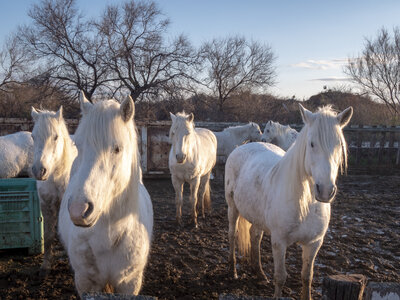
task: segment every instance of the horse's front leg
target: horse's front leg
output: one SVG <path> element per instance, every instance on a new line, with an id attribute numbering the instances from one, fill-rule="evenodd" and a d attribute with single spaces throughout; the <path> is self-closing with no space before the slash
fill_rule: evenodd
<path id="1" fill-rule="evenodd" d="M 44 222 L 44 253 L 43 260 L 42 264 L 40 268 L 39 276 L 43 278 L 47 276 L 51 269 L 52 262 L 54 258 L 53 257 L 53 249 L 54 243 L 56 236 L 56 228 L 58 216 L 57 215 L 57 208 L 60 207 L 51 203 L 56 199 L 52 199 L 48 197 L 41 197 L 41 208 L 43 216 Z"/>
<path id="2" fill-rule="evenodd" d="M 190 181 L 190 199 L 192 206 L 192 211 L 193 221 L 196 228 L 198 227 L 197 218 L 197 209 L 198 193 L 200 182 L 200 177 L 198 176 L 196 177 Z"/>
<path id="3" fill-rule="evenodd" d="M 271 239 L 272 249 L 274 264 L 274 282 L 275 288 L 274 297 L 278 298 L 282 296 L 282 289 L 285 283 L 287 276 L 285 264 L 285 259 L 286 251 L 287 247 L 285 242 L 276 237 L 271 234 Z"/>
<path id="4" fill-rule="evenodd" d="M 306 245 L 302 245 L 302 270 L 301 275 L 302 281 L 302 285 L 301 300 L 307 300 L 311 299 L 311 287 L 313 276 L 313 271 L 315 258 L 323 242 L 323 238 L 313 243 Z"/>
<path id="5" fill-rule="evenodd" d="M 183 181 L 172 175 L 171 177 L 172 183 L 175 191 L 176 199 L 175 197 L 176 209 L 176 220 L 179 225 L 181 222 L 182 211 L 183 199 L 183 187 L 184 181 Z"/>

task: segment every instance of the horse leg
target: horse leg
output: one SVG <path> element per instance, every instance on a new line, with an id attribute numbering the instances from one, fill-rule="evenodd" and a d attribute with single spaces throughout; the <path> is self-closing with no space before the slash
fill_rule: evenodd
<path id="1" fill-rule="evenodd" d="M 183 199 L 183 186 L 184 182 L 181 180 L 172 175 L 171 178 L 172 182 L 175 192 L 176 196 L 175 200 L 176 206 L 176 220 L 178 224 L 181 224 L 182 209 Z"/>
<path id="2" fill-rule="evenodd" d="M 190 185 L 190 198 L 192 205 L 192 214 L 194 224 L 196 228 L 198 228 L 197 217 L 197 209 L 198 193 L 200 182 L 200 177 L 198 176 L 191 180 Z"/>
<path id="3" fill-rule="evenodd" d="M 226 201 L 228 202 L 228 212 L 229 230 L 228 234 L 230 250 L 229 253 L 229 268 L 230 272 L 232 272 L 234 278 L 237 279 L 238 277 L 236 267 L 235 243 L 235 239 L 237 228 L 238 221 L 239 217 L 239 213 L 234 203 Z"/>
<path id="4" fill-rule="evenodd" d="M 306 245 L 302 245 L 302 270 L 301 275 L 302 281 L 302 285 L 301 300 L 307 300 L 311 299 L 311 287 L 313 276 L 313 270 L 315 258 L 323 242 L 323 238 L 313 243 Z"/>
<path id="5" fill-rule="evenodd" d="M 251 225 L 250 231 L 251 247 L 250 257 L 251 263 L 253 270 L 256 274 L 259 279 L 262 280 L 269 282 L 262 268 L 261 260 L 260 247 L 261 242 L 263 235 L 263 231 L 258 228 L 254 225 Z"/>
<path id="6" fill-rule="evenodd" d="M 123 294 L 128 295 L 138 295 L 142 285 L 143 275 L 143 270 L 142 272 L 138 272 L 133 275 L 129 281 L 124 281 L 118 284 L 116 288 L 115 293 Z"/>
<path id="7" fill-rule="evenodd" d="M 102 292 L 104 287 L 101 283 L 94 279 L 91 275 L 87 273 L 75 272 L 75 286 L 80 297 L 82 297 L 82 294 L 86 292 Z"/>
<path id="8" fill-rule="evenodd" d="M 53 204 L 49 200 L 53 199 L 45 199 L 41 198 L 41 207 L 43 215 L 44 225 L 44 251 L 43 262 L 40 268 L 39 275 L 42 278 L 46 277 L 50 271 L 53 258 L 53 254 L 52 251 L 56 235 L 57 213 L 54 209 Z"/>
<path id="9" fill-rule="evenodd" d="M 281 297 L 282 293 L 282 289 L 286 281 L 287 275 L 285 264 L 286 244 L 278 240 L 271 235 L 271 239 L 272 249 L 274 264 L 274 282 L 275 288 L 274 297 Z"/>
<path id="10" fill-rule="evenodd" d="M 209 181 L 211 173 L 211 171 L 205 175 L 202 178 L 201 176 L 199 191 L 199 196 L 201 200 L 202 210 L 202 217 L 205 218 L 205 207 L 207 203 L 207 201 L 209 205 L 210 199 L 206 199 L 207 197 L 209 198 L 210 197 L 209 190 Z"/>

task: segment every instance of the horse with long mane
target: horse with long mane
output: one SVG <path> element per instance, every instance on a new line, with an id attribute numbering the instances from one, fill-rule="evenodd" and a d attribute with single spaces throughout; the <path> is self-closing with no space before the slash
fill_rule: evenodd
<path id="1" fill-rule="evenodd" d="M 33 141 L 31 137 L 31 133 L 26 131 L 19 132 L 3 136 L 0 137 L 0 178 L 11 178 L 21 176 L 31 176 L 31 167 L 33 159 Z"/>
<path id="2" fill-rule="evenodd" d="M 212 131 L 204 128 L 195 128 L 193 114 L 188 115 L 183 112 L 175 115 L 170 112 L 172 123 L 169 134 L 169 138 L 172 145 L 169 156 L 169 166 L 172 182 L 176 195 L 176 219 L 179 225 L 181 221 L 183 198 L 183 186 L 186 181 L 190 184 L 190 199 L 192 206 L 192 213 L 194 225 L 197 227 L 197 208 L 198 194 L 201 201 L 202 207 L 202 214 L 204 218 L 206 208 L 210 209 L 211 203 L 209 182 L 212 169 L 216 162 L 217 144 L 217 140 Z"/>
<path id="3" fill-rule="evenodd" d="M 31 115 L 34 121 L 34 125 L 32 133 L 32 137 L 34 141 L 34 158 L 32 168 L 32 172 L 37 181 L 37 188 L 41 209 L 44 219 L 44 256 L 40 271 L 41 276 L 46 276 L 51 268 L 51 264 L 53 259 L 52 250 L 57 232 L 56 228 L 60 204 L 67 185 L 69 181 L 71 167 L 74 160 L 77 155 L 77 150 L 70 136 L 62 114 L 62 107 L 56 112 L 44 110 L 39 111 L 32 107 Z"/>
<path id="4" fill-rule="evenodd" d="M 249 123 L 245 125 L 233 126 L 226 128 L 220 132 L 213 132 L 217 139 L 217 155 L 225 155 L 226 157 L 239 145 L 241 145 L 247 141 L 260 141 L 261 135 L 262 133 L 260 129 L 259 125 L 253 122 L 249 122 Z"/>
<path id="5" fill-rule="evenodd" d="M 112 289 L 117 293 L 138 295 L 141 287 L 144 269 L 146 265 L 149 253 L 153 227 L 153 210 L 150 197 L 142 182 L 142 177 L 138 147 L 137 132 L 134 122 L 134 103 L 130 97 L 120 104 L 112 99 L 92 104 L 82 94 L 81 101 L 82 117 L 74 137 L 79 154 L 73 164 L 70 180 L 61 203 L 59 218 L 59 232 L 75 274 L 75 284 L 79 294 L 86 292 L 100 292 L 107 289 Z"/>
<path id="6" fill-rule="evenodd" d="M 269 121 L 266 125 L 263 133 L 261 137 L 261 141 L 271 143 L 277 145 L 285 151 L 287 151 L 292 144 L 293 144 L 297 137 L 298 133 L 295 129 L 292 128 L 288 125 L 282 125 L 278 122 Z"/>
<path id="7" fill-rule="evenodd" d="M 301 115 L 305 125 L 291 148 L 286 153 L 280 148 L 272 144 L 264 143 L 252 143 L 240 146 L 232 152 L 227 161 L 225 171 L 225 195 L 228 206 L 230 255 L 229 253 L 230 268 L 236 278 L 235 236 L 237 231 L 239 251 L 245 254 L 250 253 L 251 264 L 259 278 L 267 280 L 262 268 L 260 258 L 260 244 L 264 232 L 270 233 L 274 265 L 274 278 L 275 290 L 274 297 L 280 297 L 287 275 L 285 265 L 285 256 L 287 247 L 294 243 L 301 244 L 303 265 L 301 273 L 302 283 L 301 299 L 310 299 L 314 260 L 322 244 L 330 219 L 330 205 L 337 191 L 336 182 L 339 166 L 343 171 L 347 166 L 347 146 L 341 129 L 347 125 L 352 115 L 352 106 L 337 115 L 330 107 L 320 108 L 315 114 L 300 106 Z"/>

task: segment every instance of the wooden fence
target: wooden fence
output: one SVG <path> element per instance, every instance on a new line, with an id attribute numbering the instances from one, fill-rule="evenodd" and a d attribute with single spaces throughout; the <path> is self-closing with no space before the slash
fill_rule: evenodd
<path id="1" fill-rule="evenodd" d="M 344 128 L 344 134 L 349 147 L 349 172 L 359 173 L 376 171 L 388 173 L 393 172 L 400 173 L 400 126 L 391 126 L 393 127 L 378 126 L 352 125 Z M 141 162 L 144 175 L 149 176 L 169 176 L 168 162 L 168 158 L 170 146 L 168 142 L 168 137 L 171 121 L 143 122 L 136 122 L 139 135 L 139 147 L 141 154 Z M 0 135 L 4 135 L 23 130 L 31 131 L 33 126 L 32 121 L 27 119 L 0 118 Z M 232 126 L 241 125 L 241 123 L 213 122 L 196 122 L 196 127 L 204 127 L 214 131 L 220 131 L 227 127 Z M 67 120 L 67 122 L 70 132 L 73 133 L 78 125 L 78 120 Z M 297 130 L 301 130 L 302 125 L 290 125 Z M 218 159 L 222 165 L 225 159 L 221 157 Z M 262 130 L 266 124 L 261 124 Z"/>

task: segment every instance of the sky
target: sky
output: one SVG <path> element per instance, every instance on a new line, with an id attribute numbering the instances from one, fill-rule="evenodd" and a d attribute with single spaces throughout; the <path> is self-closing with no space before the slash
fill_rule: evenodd
<path id="1" fill-rule="evenodd" d="M 362 52 L 366 38 L 371 39 L 376 37 L 380 29 L 384 27 L 390 31 L 396 26 L 400 26 L 400 0 L 394 0 L 296 0 L 160 0 L 156 0 L 163 14 L 170 19 L 169 35 L 174 36 L 184 33 L 195 46 L 200 46 L 203 42 L 216 38 L 238 35 L 263 43 L 271 47 L 276 57 L 276 85 L 269 90 L 272 94 L 282 97 L 295 97 L 299 99 L 306 99 L 322 91 L 325 85 L 329 88 L 342 87 L 351 83 L 343 72 L 343 67 L 350 58 L 356 57 Z M 39 3 L 39 0 L 0 0 L 0 44 L 19 24 L 29 24 L 27 13 L 33 3 Z M 77 0 L 78 6 L 86 15 L 93 17 L 99 15 L 108 3 L 123 2 L 118 0 Z"/>

